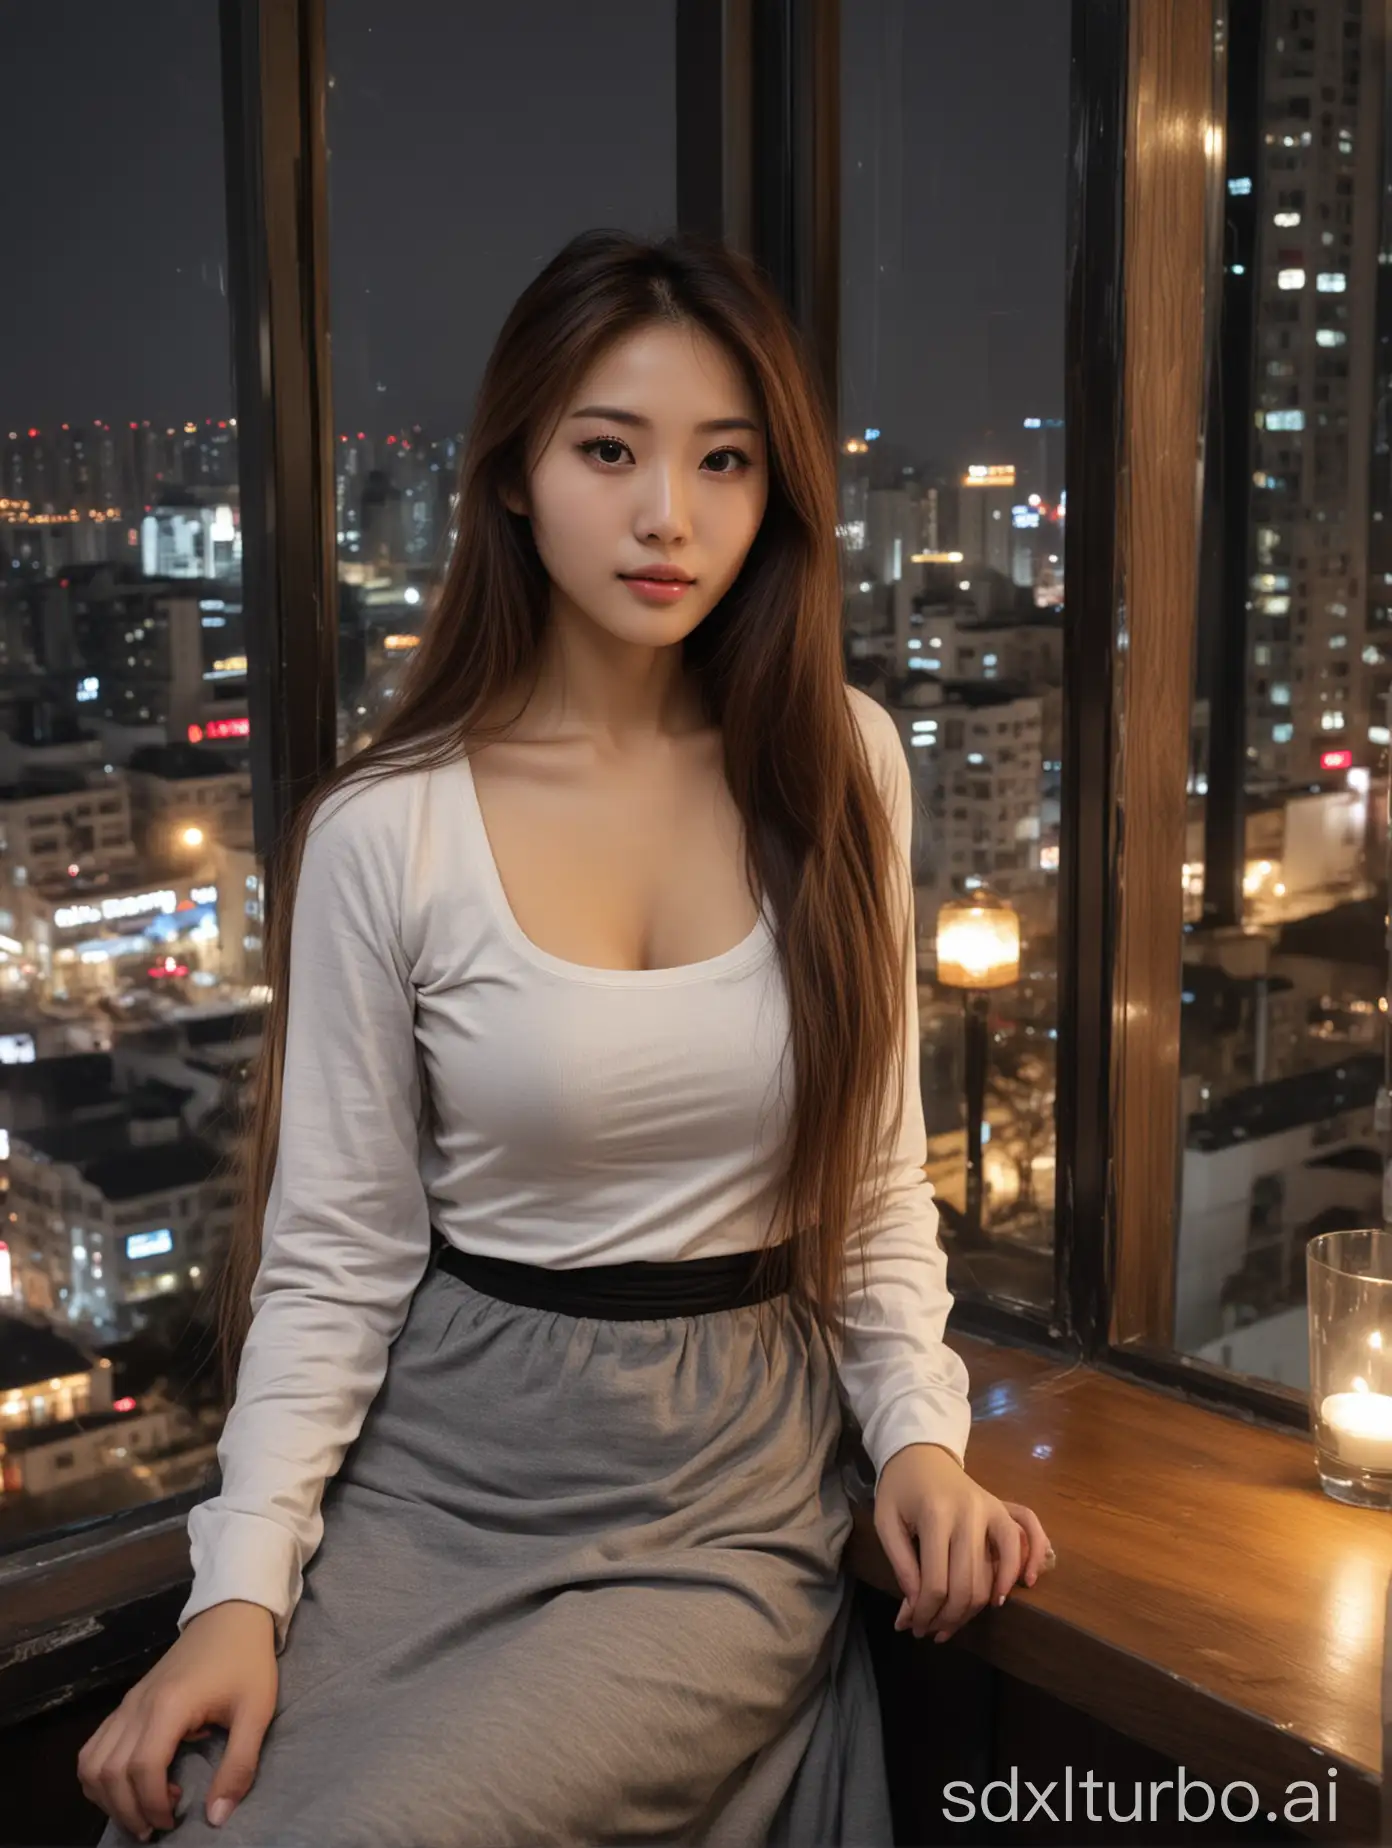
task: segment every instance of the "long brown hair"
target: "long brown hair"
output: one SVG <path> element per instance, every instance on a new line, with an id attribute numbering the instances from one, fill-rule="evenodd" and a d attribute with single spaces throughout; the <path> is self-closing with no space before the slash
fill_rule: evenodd
<path id="1" fill-rule="evenodd" d="M 901 906 L 891 900 L 893 837 L 844 684 L 834 445 L 825 406 L 798 338 L 775 295 L 753 264 L 718 245 L 684 236 L 654 242 L 611 231 L 590 231 L 570 241 L 524 291 L 507 317 L 485 371 L 461 473 L 455 536 L 441 587 L 388 719 L 370 745 L 327 774 L 295 811 L 269 867 L 265 976 L 271 992 L 258 1070 L 237 1157 L 238 1217 L 218 1286 L 224 1375 L 230 1392 L 246 1330 L 279 1134 L 293 897 L 307 832 L 316 806 L 345 779 L 385 777 L 449 762 L 497 731 L 483 719 L 520 686 L 535 687 L 551 592 L 527 519 L 507 510 L 505 494 L 524 489 L 527 460 L 601 354 L 614 342 L 651 322 L 683 322 L 714 336 L 744 369 L 766 418 L 770 476 L 766 513 L 735 585 L 683 642 L 683 663 L 724 740 L 725 775 L 744 822 L 750 888 L 770 899 L 790 1013 L 795 1096 L 784 1172 L 773 1208 L 773 1229 L 792 1240 L 794 1287 L 831 1329 L 841 1327 L 848 1254 L 882 1194 L 885 1111 L 902 1107 L 905 955 Z"/>

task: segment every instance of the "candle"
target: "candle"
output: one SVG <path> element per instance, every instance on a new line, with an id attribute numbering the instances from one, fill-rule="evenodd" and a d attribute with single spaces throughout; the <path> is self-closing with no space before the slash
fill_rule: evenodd
<path id="1" fill-rule="evenodd" d="M 1320 1413 L 1331 1442 L 1341 1462 L 1363 1469 L 1392 1472 L 1392 1395 L 1365 1391 L 1350 1391 L 1332 1394 L 1321 1401 Z"/>

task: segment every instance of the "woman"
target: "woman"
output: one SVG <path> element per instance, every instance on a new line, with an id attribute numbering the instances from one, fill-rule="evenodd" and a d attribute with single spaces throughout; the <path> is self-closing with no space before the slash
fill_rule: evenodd
<path id="1" fill-rule="evenodd" d="M 606 231 L 575 239 L 523 293 L 504 326 L 480 388 L 447 579 L 391 715 L 371 746 L 329 777 L 290 829 L 267 948 L 272 1000 L 242 1190 L 246 1214 L 223 1276 L 227 1362 L 241 1364 L 221 1446 L 222 1490 L 190 1517 L 195 1580 L 175 1645 L 83 1748 L 81 1782 L 114 1820 L 104 1838 L 453 1848 L 546 1842 L 873 1843 L 891 1839 L 873 1683 L 839 1563 L 850 1528 L 841 1393 L 876 1471 L 875 1523 L 905 1595 L 899 1625 L 945 1636 L 1043 1564 L 1048 1542 L 1032 1512 L 991 1498 L 965 1475 L 966 1369 L 941 1340 L 950 1302 L 923 1159 L 906 760 L 891 718 L 842 680 L 833 452 L 795 336 L 751 265 L 685 238 L 654 245 Z"/>

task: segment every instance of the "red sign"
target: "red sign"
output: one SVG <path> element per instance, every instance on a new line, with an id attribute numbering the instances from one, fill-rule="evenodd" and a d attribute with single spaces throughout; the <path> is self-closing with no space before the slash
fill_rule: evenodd
<path id="1" fill-rule="evenodd" d="M 1352 766 L 1353 756 L 1351 748 L 1325 750 L 1321 755 L 1320 763 L 1323 770 L 1347 770 Z"/>
<path id="2" fill-rule="evenodd" d="M 210 739 L 220 739 L 249 736 L 249 717 L 238 717 L 209 721 L 204 729 L 206 737 Z"/>

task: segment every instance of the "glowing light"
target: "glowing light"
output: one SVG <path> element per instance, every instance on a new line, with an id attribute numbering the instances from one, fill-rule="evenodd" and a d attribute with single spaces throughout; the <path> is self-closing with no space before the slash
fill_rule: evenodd
<path id="1" fill-rule="evenodd" d="M 981 990 L 1009 986 L 1018 979 L 1020 948 L 1018 915 L 1006 901 L 982 890 L 971 900 L 947 902 L 938 913 L 936 936 L 938 980 L 951 987 Z"/>

